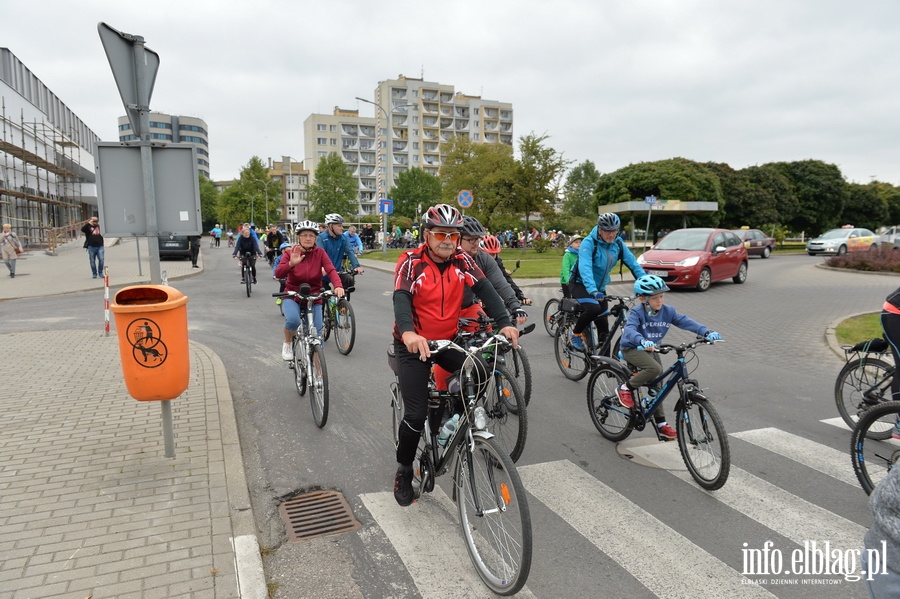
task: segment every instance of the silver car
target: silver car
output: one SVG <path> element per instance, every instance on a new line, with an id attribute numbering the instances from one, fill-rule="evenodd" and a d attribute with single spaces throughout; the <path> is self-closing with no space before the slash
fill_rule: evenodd
<path id="1" fill-rule="evenodd" d="M 877 238 L 873 232 L 865 228 L 844 227 L 830 230 L 818 237 L 809 241 L 805 247 L 809 255 L 842 255 L 849 252 L 868 251 L 872 249 L 877 249 Z"/>

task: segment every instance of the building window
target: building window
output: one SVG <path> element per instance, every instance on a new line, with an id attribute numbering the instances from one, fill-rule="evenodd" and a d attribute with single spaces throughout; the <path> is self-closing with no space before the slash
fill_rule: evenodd
<path id="1" fill-rule="evenodd" d="M 318 124 L 317 125 L 317 130 L 320 131 L 326 131 L 327 129 L 327 128 L 326 124 L 322 123 Z"/>
<path id="2" fill-rule="evenodd" d="M 337 126 L 333 124 L 329 126 L 329 131 L 332 132 L 336 132 L 337 130 Z"/>
<path id="3" fill-rule="evenodd" d="M 337 139 L 335 138 L 331 138 L 330 141 L 330 145 L 332 146 L 336 146 L 337 144 Z"/>
<path id="4" fill-rule="evenodd" d="M 318 154 L 319 158 L 325 158 L 328 156 L 328 152 L 326 151 L 319 151 Z"/>
<path id="5" fill-rule="evenodd" d="M 317 145 L 327 145 L 327 138 L 322 137 L 318 137 L 320 138 L 317 138 Z"/>
<path id="6" fill-rule="evenodd" d="M 413 142 L 413 148 L 414 150 L 418 150 L 419 148 L 419 142 Z"/>
<path id="7" fill-rule="evenodd" d="M 479 108 L 474 108 L 474 114 L 477 115 L 479 114 Z"/>

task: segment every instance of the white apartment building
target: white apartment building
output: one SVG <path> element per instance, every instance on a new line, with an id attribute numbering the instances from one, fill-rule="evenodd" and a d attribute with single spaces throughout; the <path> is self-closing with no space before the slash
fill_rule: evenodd
<path id="1" fill-rule="evenodd" d="M 387 197 L 400 174 L 414 166 L 434 175 L 439 174 L 446 143 L 456 136 L 464 136 L 474 142 L 513 145 L 513 109 L 511 103 L 488 100 L 454 91 L 454 86 L 400 76 L 396 79 L 381 81 L 375 89 L 375 117 L 361 117 L 358 110 L 335 108 L 333 115 L 313 114 L 304 121 L 305 163 L 312 183 L 318 161 L 332 152 L 337 152 L 351 169 L 357 181 L 359 215 L 377 214 L 378 199 Z"/>
<path id="2" fill-rule="evenodd" d="M 151 141 L 190 144 L 196 148 L 198 169 L 206 178 L 210 178 L 210 163 L 208 127 L 204 120 L 194 117 L 170 115 L 151 111 L 149 118 L 150 136 Z M 122 116 L 117 119 L 120 142 L 140 139 L 133 131 L 128 116 Z"/>

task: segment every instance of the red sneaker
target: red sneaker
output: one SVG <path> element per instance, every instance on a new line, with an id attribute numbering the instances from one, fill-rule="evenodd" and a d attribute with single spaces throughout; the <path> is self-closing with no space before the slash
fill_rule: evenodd
<path id="1" fill-rule="evenodd" d="M 632 391 L 623 385 L 617 389 L 617 394 L 620 404 L 624 407 L 630 409 L 634 407 L 634 403 Z"/>
<path id="2" fill-rule="evenodd" d="M 665 440 L 672 441 L 677 439 L 677 434 L 674 428 L 667 424 L 658 427 L 659 435 L 665 439 Z"/>

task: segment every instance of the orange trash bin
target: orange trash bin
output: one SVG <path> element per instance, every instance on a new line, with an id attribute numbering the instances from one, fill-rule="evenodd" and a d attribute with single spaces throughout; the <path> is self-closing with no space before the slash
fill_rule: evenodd
<path id="1" fill-rule="evenodd" d="M 176 289 L 160 285 L 143 285 L 123 288 L 116 293 L 110 309 L 114 313 L 124 378 L 129 394 L 136 400 L 143 401 L 175 399 L 188 388 L 190 368 L 186 307 L 188 298 Z"/>

